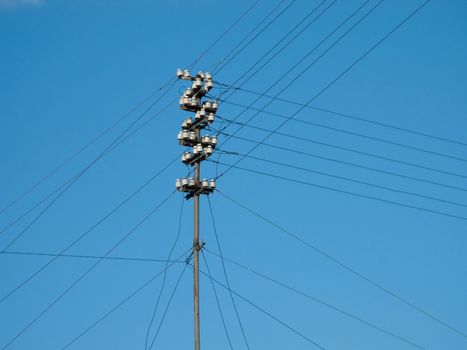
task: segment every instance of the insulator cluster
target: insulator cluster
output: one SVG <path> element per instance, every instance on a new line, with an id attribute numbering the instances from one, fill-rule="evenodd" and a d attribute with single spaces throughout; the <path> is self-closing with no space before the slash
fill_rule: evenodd
<path id="1" fill-rule="evenodd" d="M 194 116 L 189 116 L 182 122 L 181 129 L 177 136 L 178 144 L 190 148 L 182 154 L 181 161 L 187 165 L 195 165 L 206 159 L 213 154 L 218 142 L 217 136 L 205 135 L 201 136 L 200 131 L 208 126 L 214 121 L 218 106 L 218 102 L 214 100 L 203 100 L 203 98 L 213 87 L 213 83 L 212 76 L 208 73 L 199 72 L 193 77 L 188 70 L 177 69 L 177 77 L 182 80 L 192 81 L 191 86 L 186 89 L 180 98 L 179 103 L 182 110 L 194 113 Z M 198 194 L 208 194 L 213 192 L 215 188 L 215 180 L 202 180 L 194 178 L 184 178 L 176 180 L 176 187 L 178 191 L 187 193 L 187 199 Z"/>

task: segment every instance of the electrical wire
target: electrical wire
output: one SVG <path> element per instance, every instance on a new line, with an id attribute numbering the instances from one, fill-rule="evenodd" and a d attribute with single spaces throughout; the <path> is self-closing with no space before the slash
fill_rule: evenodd
<path id="1" fill-rule="evenodd" d="M 186 263 L 181 273 L 180 274 L 172 293 L 169 299 L 159 324 L 155 335 L 150 345 L 149 350 L 151 350 L 159 334 L 161 328 L 165 319 L 167 313 L 172 301 L 180 282 L 183 275 L 188 265 L 188 263 Z"/>
<path id="2" fill-rule="evenodd" d="M 373 280 L 362 273 L 354 269 L 337 258 L 328 253 L 302 238 L 298 235 L 280 225 L 256 211 L 250 208 L 217 189 L 217 192 L 230 201 L 253 215 L 284 233 L 288 236 L 316 253 L 347 271 L 353 275 L 366 282 L 402 303 L 439 324 L 467 339 L 467 334 L 442 320 L 431 313 L 416 305 L 400 295 Z"/>
<path id="3" fill-rule="evenodd" d="M 14 342 L 42 317 L 82 280 L 99 264 L 104 260 L 100 258 L 89 268 L 76 279 L 63 291 L 45 308 L 38 314 L 24 327 L 12 338 L 4 345 L 2 349 L 6 349 L 11 346 Z M 175 193 L 177 191 L 173 190 L 163 201 L 158 204 L 147 214 L 129 231 L 116 243 L 104 254 L 104 257 L 108 256 L 114 250 L 122 243 L 137 229 L 162 207 Z"/>
<path id="4" fill-rule="evenodd" d="M 133 198 L 157 178 L 166 170 L 177 161 L 179 157 L 178 156 L 172 160 L 164 167 L 152 176 L 147 180 L 128 196 L 116 206 L 112 209 L 77 238 L 72 242 L 60 251 L 58 255 L 43 265 L 14 288 L 4 296 L 0 300 L 0 304 L 16 292 L 49 266 L 62 255 L 68 251 L 95 229 L 110 217 Z M 2 250 L 6 252 L 6 249 Z M 0 250 L 0 256 L 2 253 Z"/>
<path id="5" fill-rule="evenodd" d="M 268 147 L 306 156 L 333 162 L 358 168 L 376 172 L 383 174 L 407 179 L 415 181 L 429 184 L 447 188 L 460 191 L 467 191 L 467 189 L 465 188 L 455 186 L 426 179 L 410 176 L 403 174 L 380 169 L 372 167 L 365 166 L 360 164 L 340 160 L 333 158 L 323 156 L 318 154 L 295 149 L 282 146 L 276 144 L 266 143 L 261 144 Z M 252 143 L 258 143 L 259 141 L 235 135 L 234 138 L 240 140 Z"/>
<path id="6" fill-rule="evenodd" d="M 229 63 L 238 56 L 239 52 L 240 53 L 247 47 L 255 40 L 280 17 L 296 2 L 296 0 L 292 0 L 289 4 L 270 21 L 269 21 L 267 25 L 265 26 L 256 34 L 238 51 L 230 58 L 226 62 L 221 65 L 221 67 L 216 70 L 215 70 L 213 74 L 217 74 Z"/>
<path id="7" fill-rule="evenodd" d="M 220 118 L 227 119 L 229 123 L 234 123 L 249 128 L 259 130 L 277 135 L 286 137 L 311 143 L 320 145 L 353 153 L 387 161 L 420 169 L 427 170 L 438 173 L 463 178 L 467 178 L 467 175 L 462 174 L 431 167 L 420 164 L 384 156 L 373 153 L 357 150 L 355 149 L 317 140 L 309 137 L 303 137 L 269 129 L 244 123 L 236 122 L 237 121 L 217 116 Z M 231 134 L 219 130 L 219 134 L 229 135 L 232 138 L 236 136 L 235 132 Z M 261 145 L 266 141 L 255 141 L 256 144 Z"/>
<path id="8" fill-rule="evenodd" d="M 100 317 L 78 335 L 75 337 L 62 348 L 62 350 L 69 348 L 72 345 L 91 330 L 107 318 L 113 313 L 143 290 L 151 284 L 155 280 L 160 276 L 168 269 L 174 265 L 174 263 L 170 263 L 167 267 L 160 271 L 139 287 L 123 299 L 102 316 Z M 180 259 L 188 253 L 193 248 L 189 248 L 189 249 L 179 256 L 176 260 Z M 186 261 L 183 262 L 186 264 Z"/>
<path id="9" fill-rule="evenodd" d="M 467 143 L 449 138 L 442 137 L 437 135 L 425 133 L 420 131 L 401 127 L 396 125 L 389 124 L 365 118 L 352 114 L 340 112 L 333 110 L 312 105 L 308 105 L 307 108 L 326 113 L 337 116 L 370 124 L 388 128 L 408 133 L 419 136 L 421 136 L 435 140 L 463 146 L 467 146 Z M 241 91 L 272 99 L 278 101 L 299 106 L 304 106 L 304 104 L 300 102 L 288 99 L 277 97 L 241 87 L 234 86 L 215 81 L 216 84 L 227 87 L 227 88 Z M 246 106 L 230 101 L 220 99 L 221 102 L 242 107 Z"/>
<path id="10" fill-rule="evenodd" d="M 280 0 L 282 1 L 278 2 L 276 6 L 274 6 L 272 10 L 268 12 L 264 18 L 240 41 L 225 55 L 223 59 L 221 59 L 219 63 L 214 66 L 213 71 L 213 72 L 217 72 L 217 68 L 222 64 L 228 59 L 229 59 L 233 52 L 239 48 L 261 25 L 287 0 Z M 238 50 L 242 52 L 243 49 Z"/>
<path id="11" fill-rule="evenodd" d="M 448 200 L 440 198 L 422 194 L 409 191 L 402 190 L 395 188 L 360 180 L 338 175 L 322 171 L 302 167 L 287 163 L 240 153 L 236 153 L 235 155 L 271 164 L 278 165 L 285 167 L 320 175 L 363 185 L 388 191 L 412 196 L 448 204 L 463 207 L 467 207 L 467 204 L 455 201 Z M 233 154 L 230 151 L 229 154 Z"/>
<path id="12" fill-rule="evenodd" d="M 254 308 L 266 315 L 294 333 L 303 339 L 312 344 L 319 349 L 327 350 L 315 341 L 305 335 L 301 332 L 286 323 L 266 310 L 250 300 L 246 298 L 214 278 L 205 272 L 200 269 L 200 273 L 220 286 L 233 294 Z"/>
<path id="13" fill-rule="evenodd" d="M 248 350 L 250 348 L 249 343 L 248 343 L 243 325 L 241 320 L 240 315 L 230 288 L 230 283 L 225 265 L 222 260 L 222 266 L 223 272 L 226 283 L 229 289 L 229 293 L 231 300 L 236 316 L 238 323 L 240 327 L 245 344 Z M 219 235 L 218 234 L 214 216 L 209 196 L 207 196 L 213 229 L 214 230 L 217 246 L 220 255 L 222 256 L 222 251 L 220 243 Z M 207 266 L 207 261 L 206 264 Z"/>
<path id="14" fill-rule="evenodd" d="M 341 133 L 383 143 L 415 151 L 426 153 L 432 155 L 455 160 L 467 162 L 467 158 L 459 157 L 440 152 L 430 150 L 397 142 L 382 138 L 355 132 L 314 122 L 294 117 L 289 120 L 295 122 L 329 130 L 336 132 Z M 289 117 L 283 114 L 253 107 L 251 107 L 237 103 L 233 103 L 234 105 L 255 111 L 258 111 L 263 114 L 267 114 L 273 116 L 284 119 L 288 119 Z"/>
<path id="15" fill-rule="evenodd" d="M 155 317 L 165 285 L 166 279 L 166 270 L 164 271 L 162 283 L 152 315 L 152 316 L 147 329 L 145 341 L 145 350 L 147 350 L 150 331 L 155 318 Z M 183 210 L 185 201 L 185 198 L 182 198 L 180 209 L 178 224 L 178 228 L 176 236 L 172 244 L 168 255 L 167 260 L 168 261 L 171 259 L 173 252 L 179 239 L 181 233 L 182 223 Z M 168 262 L 166 262 L 166 267 L 168 266 Z"/>
<path id="16" fill-rule="evenodd" d="M 205 248 L 206 251 L 222 260 L 224 260 L 233 264 L 265 280 L 272 282 L 277 285 L 296 294 L 306 298 L 322 305 L 339 313 L 357 321 L 382 333 L 392 337 L 401 341 L 416 348 L 420 349 L 424 349 L 421 345 L 417 344 L 410 340 L 402 336 L 396 334 L 375 324 L 365 320 L 360 317 L 333 305 L 327 302 L 289 285 L 272 277 L 265 275 L 264 273 L 258 272 L 238 262 L 228 258 L 222 257 L 218 254 Z"/>
<path id="17" fill-rule="evenodd" d="M 218 310 L 219 311 L 224 330 L 230 349 L 233 350 L 233 348 L 232 344 L 226 324 L 223 314 L 216 288 L 214 282 L 210 279 L 211 285 L 212 286 L 216 301 Z M 207 263 L 203 250 L 201 250 L 202 256 L 205 263 L 206 267 L 209 277 L 211 278 L 212 277 L 209 266 Z"/>
<path id="18" fill-rule="evenodd" d="M 117 256 L 104 256 L 72 254 L 59 254 L 39 252 L 12 251 L 2 251 L 2 253 L 11 255 L 26 256 L 56 257 L 65 258 L 95 259 L 112 260 L 136 261 L 143 262 L 157 262 L 166 263 L 183 262 L 185 261 L 170 260 L 147 258 L 125 257 Z"/>
<path id="19" fill-rule="evenodd" d="M 429 213 L 443 216 L 464 221 L 466 221 L 467 217 L 461 216 L 423 207 L 412 205 L 383 198 L 340 189 L 333 187 L 327 186 L 292 178 L 269 173 L 261 171 L 243 167 L 233 164 L 229 164 L 218 162 L 220 164 L 225 166 L 229 169 L 236 169 L 248 172 L 266 176 L 287 181 L 309 186 L 330 191 L 344 194 L 352 196 L 376 201 L 401 207 L 413 209 Z M 211 162 L 217 162 L 212 160 L 211 160 Z"/>

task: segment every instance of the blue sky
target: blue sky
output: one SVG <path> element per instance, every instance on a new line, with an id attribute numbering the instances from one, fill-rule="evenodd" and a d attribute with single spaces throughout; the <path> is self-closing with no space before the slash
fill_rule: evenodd
<path id="1" fill-rule="evenodd" d="M 314 101 L 314 106 L 459 142 L 448 142 L 306 108 L 295 116 L 316 126 L 290 120 L 279 130 L 302 139 L 272 135 L 266 143 L 337 160 L 341 163 L 264 146 L 257 147 L 250 155 L 316 171 L 307 172 L 246 157 L 238 166 L 321 186 L 320 188 L 231 168 L 217 183 L 219 190 L 459 331 L 467 334 L 467 260 L 466 181 L 467 172 L 466 119 L 467 6 L 466 2 L 433 0 Z M 0 185 L 0 204 L 3 208 L 170 79 L 174 79 L 176 70 L 188 66 L 251 5 L 253 1 L 136 1 L 0 0 Z M 427 349 L 466 349 L 467 338 L 380 290 L 216 193 L 210 197 L 223 255 Z M 137 132 L 90 168 L 7 250 L 18 252 L 59 253 L 183 151 L 175 137 L 185 116 L 175 101 L 187 84 L 178 81 L 136 124 Z M 7 349 L 60 349 L 164 267 L 161 262 L 104 260 L 10 345 Z M 231 288 L 326 349 L 409 349 L 415 347 L 264 279 L 226 261 Z M 386 0 L 279 96 L 294 101 L 306 103 L 423 2 Z M 331 7 L 242 87 L 276 95 L 378 1 L 371 0 L 347 24 L 269 91 L 273 83 L 366 1 L 325 1 L 316 13 Z M 0 344 L 2 348 L 94 263 L 93 259 L 61 257 L 0 304 Z M 102 256 L 174 189 L 174 180 L 188 172 L 183 163 L 176 162 L 70 250 L 67 254 Z M 74 343 L 69 349 L 116 349 L 142 348 L 161 282 L 159 278 Z M 178 192 L 110 254 L 119 257 L 166 259 L 177 233 L 182 197 Z M 237 85 L 236 80 L 322 1 L 282 1 L 274 15 L 291 6 L 215 76 L 215 81 Z M 90 163 L 157 99 L 158 94 L 0 215 L 2 229 Z M 238 298 L 236 302 L 250 349 L 312 349 L 313 345 Z M 176 349 L 192 347 L 192 278 L 186 269 L 153 348 Z M 193 71 L 209 69 L 219 63 L 280 1 L 261 1 L 196 63 Z M 202 347 L 208 349 L 229 348 L 209 280 L 201 277 L 201 309 Z M 52 258 L 46 256 L 0 254 L 1 299 Z M 222 262 L 208 251 L 218 252 L 206 198 L 201 199 L 201 237 L 206 243 L 206 256 L 214 278 L 223 281 Z M 233 104 L 251 105 L 258 96 L 245 92 L 228 93 L 217 114 L 244 122 L 255 114 Z M 228 292 L 218 285 L 217 291 L 234 349 L 246 349 Z M 181 256 L 192 244 L 192 202 L 186 202 L 182 214 L 181 234 L 173 256 Z M 39 214 L 45 203 L 0 234 L 0 246 L 2 250 Z M 168 270 L 166 287 L 151 335 L 156 329 L 184 263 L 177 263 Z M 248 124 L 273 130 L 284 120 L 261 112 Z M 275 100 L 266 110 L 291 117 L 300 107 Z M 233 137 L 221 149 L 246 154 L 254 145 Z M 260 141 L 267 133 L 245 126 L 236 135 Z M 327 190 L 323 186 L 428 210 L 420 210 Z M 201 171 L 205 177 L 214 177 L 226 167 L 207 162 Z M 335 128 L 393 142 L 393 144 L 339 132 Z M 223 155 L 219 161 L 232 164 L 239 156 Z M 269 101 L 261 98 L 253 107 L 262 109 Z M 238 126 L 230 125 L 224 132 L 233 133 Z M 374 188 L 361 181 L 392 189 Z M 359 181 L 350 182 L 321 173 Z"/>

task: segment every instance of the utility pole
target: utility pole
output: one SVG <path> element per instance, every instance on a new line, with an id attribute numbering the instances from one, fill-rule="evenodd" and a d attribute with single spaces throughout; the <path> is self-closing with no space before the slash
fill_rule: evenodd
<path id="1" fill-rule="evenodd" d="M 192 76 L 188 70 L 177 69 L 177 76 L 179 79 L 192 81 L 192 86 L 186 89 L 180 99 L 180 109 L 190 112 L 195 113 L 194 118 L 190 117 L 186 118 L 183 122 L 181 131 L 179 131 L 177 138 L 180 145 L 190 147 L 191 151 L 184 152 L 182 156 L 182 163 L 192 166 L 195 176 L 188 179 L 185 177 L 176 180 L 176 187 L 178 191 L 186 193 L 185 198 L 188 199 L 194 198 L 194 230 L 193 251 L 194 313 L 194 350 L 200 350 L 199 291 L 199 253 L 204 246 L 199 242 L 199 223 L 200 195 L 208 195 L 214 192 L 216 184 L 214 179 L 209 180 L 205 179 L 201 180 L 200 171 L 201 162 L 205 160 L 213 153 L 218 141 L 216 136 L 205 135 L 201 136 L 201 130 L 205 128 L 213 122 L 218 105 L 218 101 L 202 101 L 203 97 L 213 88 L 212 76 L 208 73 L 199 72 L 196 76 Z"/>

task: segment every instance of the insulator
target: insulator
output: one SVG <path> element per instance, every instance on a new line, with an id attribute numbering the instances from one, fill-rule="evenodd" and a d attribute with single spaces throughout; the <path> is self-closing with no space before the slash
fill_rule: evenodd
<path id="1" fill-rule="evenodd" d="M 213 110 L 217 110 L 218 108 L 218 102 L 217 101 L 213 101 L 212 104 L 212 108 Z"/>
<path id="2" fill-rule="evenodd" d="M 190 178 L 188 184 L 190 187 L 194 187 L 196 184 L 195 180 L 193 179 L 195 178 Z"/>
<path id="3" fill-rule="evenodd" d="M 202 183 L 202 187 L 204 188 L 208 188 L 209 186 L 209 181 L 207 179 L 203 179 Z"/>
<path id="4" fill-rule="evenodd" d="M 184 71 L 183 78 L 188 80 L 192 78 L 191 77 L 190 73 L 188 69 L 187 69 Z"/>
<path id="5" fill-rule="evenodd" d="M 187 181 L 186 177 L 183 177 L 181 181 L 182 186 L 186 186 L 188 183 L 188 179 Z"/>
<path id="6" fill-rule="evenodd" d="M 180 179 L 176 179 L 176 180 L 175 184 L 177 189 L 179 189 L 182 185 Z"/>
<path id="7" fill-rule="evenodd" d="M 215 189 L 216 185 L 216 183 L 214 179 L 211 179 L 210 182 L 210 187 L 211 189 Z"/>
<path id="8" fill-rule="evenodd" d="M 197 111 L 195 114 L 195 120 L 200 120 L 202 118 L 201 115 L 201 111 Z"/>
<path id="9" fill-rule="evenodd" d="M 212 108 L 212 104 L 211 101 L 206 101 L 204 105 L 204 106 L 206 109 L 210 109 Z"/>
<path id="10" fill-rule="evenodd" d="M 201 71 L 199 71 L 196 76 L 198 78 L 203 79 L 204 77 L 204 73 Z"/>
<path id="11" fill-rule="evenodd" d="M 191 159 L 192 155 L 190 152 L 185 152 L 182 157 L 182 161 L 189 161 Z"/>
<path id="12" fill-rule="evenodd" d="M 193 146 L 192 147 L 193 153 L 194 155 L 198 154 L 198 150 L 196 145 L 195 145 Z"/>
<path id="13" fill-rule="evenodd" d="M 204 108 L 200 108 L 202 109 L 198 112 L 200 112 L 200 116 L 203 117 L 206 115 L 206 110 Z"/>
<path id="14" fill-rule="evenodd" d="M 183 132 L 181 131 L 179 131 L 177 135 L 177 138 L 179 141 L 182 140 L 183 136 Z"/>
<path id="15" fill-rule="evenodd" d="M 187 139 L 189 138 L 189 132 L 186 130 L 185 129 L 182 133 L 182 139 L 186 140 Z"/>
<path id="16" fill-rule="evenodd" d="M 206 136 L 203 136 L 202 142 L 205 143 L 210 143 L 211 141 L 211 139 L 209 135 L 204 135 Z"/>
<path id="17" fill-rule="evenodd" d="M 213 147 L 210 145 L 208 145 L 204 150 L 204 151 L 208 156 L 212 154 L 213 152 Z"/>
<path id="18" fill-rule="evenodd" d="M 203 148 L 201 144 L 199 143 L 194 147 L 196 147 L 197 153 L 201 153 L 203 152 Z"/>
<path id="19" fill-rule="evenodd" d="M 184 92 L 184 96 L 191 97 L 194 93 L 193 89 L 189 88 L 187 88 Z"/>
<path id="20" fill-rule="evenodd" d="M 202 85 L 202 83 L 201 79 L 197 78 L 194 82 L 195 85 L 198 90 Z"/>
<path id="21" fill-rule="evenodd" d="M 215 118 L 215 114 L 214 113 L 210 113 L 208 116 L 208 123 L 212 123 L 213 122 Z"/>
<path id="22" fill-rule="evenodd" d="M 182 123 L 182 128 L 184 129 L 188 127 L 187 125 L 187 121 L 185 119 Z"/>
<path id="23" fill-rule="evenodd" d="M 212 77 L 210 73 L 209 72 L 205 72 L 205 74 L 204 79 L 208 81 L 213 79 L 212 78 Z"/>
<path id="24" fill-rule="evenodd" d="M 190 101 L 190 105 L 193 107 L 198 106 L 198 100 L 196 98 L 192 98 Z"/>
<path id="25" fill-rule="evenodd" d="M 211 139 L 211 143 L 213 146 L 217 145 L 218 141 L 218 140 L 217 136 L 212 136 Z"/>
<path id="26" fill-rule="evenodd" d="M 183 97 L 182 100 L 182 104 L 185 105 L 189 104 L 190 103 L 190 99 L 187 97 Z"/>
<path id="27" fill-rule="evenodd" d="M 177 73 L 176 74 L 179 79 L 181 79 L 183 76 L 184 75 L 182 69 L 177 69 Z"/>
<path id="28" fill-rule="evenodd" d="M 193 120 L 191 118 L 187 118 L 185 121 L 187 126 L 189 127 L 193 124 Z"/>
<path id="29" fill-rule="evenodd" d="M 213 85 L 212 81 L 207 81 L 205 84 L 205 89 L 208 91 L 212 89 Z"/>
<path id="30" fill-rule="evenodd" d="M 190 141 L 195 141 L 196 139 L 196 133 L 192 131 L 192 132 L 189 133 L 189 137 Z"/>

